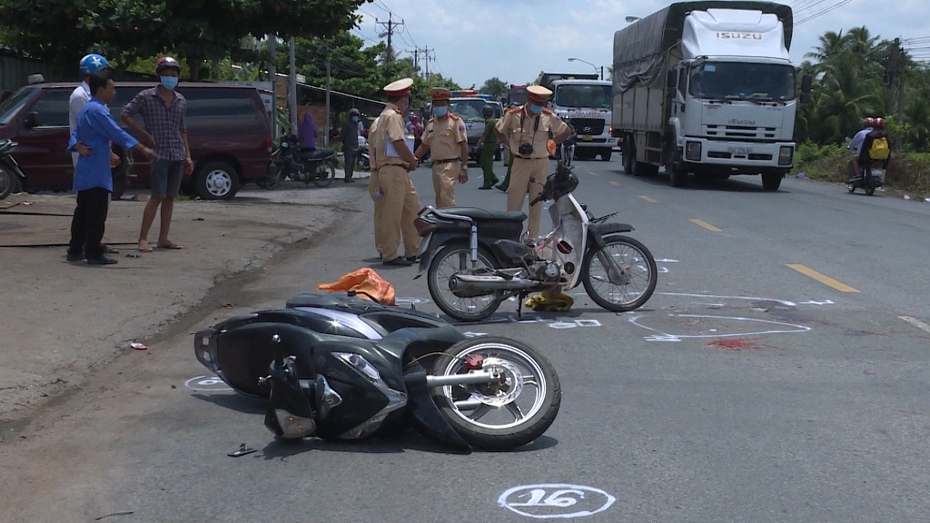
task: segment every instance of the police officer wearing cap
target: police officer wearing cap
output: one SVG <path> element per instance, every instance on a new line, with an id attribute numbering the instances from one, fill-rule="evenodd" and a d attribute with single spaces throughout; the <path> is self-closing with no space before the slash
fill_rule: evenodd
<path id="1" fill-rule="evenodd" d="M 549 171 L 549 152 L 547 142 L 551 133 L 554 142 L 558 144 L 570 136 L 571 130 L 563 121 L 550 110 L 545 107 L 552 93 L 549 89 L 538 85 L 532 85 L 527 88 L 528 96 L 527 104 L 511 109 L 498 121 L 495 131 L 504 147 L 510 151 L 512 168 L 507 197 L 507 211 L 521 211 L 527 195 L 532 201 L 541 191 Z M 538 236 L 542 205 L 541 201 L 529 207 L 528 236 L 531 240 Z"/>
<path id="2" fill-rule="evenodd" d="M 468 150 L 466 126 L 459 116 L 449 111 L 451 91 L 442 87 L 436 87 L 430 90 L 432 102 L 432 117 L 429 121 L 422 137 L 422 143 L 414 154 L 418 159 L 430 151 L 435 195 L 436 208 L 455 207 L 455 197 L 454 192 L 456 180 L 460 183 L 466 183 L 468 179 L 467 167 Z"/>
<path id="3" fill-rule="evenodd" d="M 412 78 L 405 78 L 389 84 L 382 89 L 387 93 L 388 104 L 369 129 L 369 149 L 372 172 L 369 190 L 375 203 L 374 230 L 376 246 L 385 265 L 410 266 L 415 258 L 419 247 L 419 237 L 413 223 L 420 208 L 419 198 L 408 173 L 417 168 L 418 162 L 412 151 L 412 137 L 408 139 L 405 130 L 405 115 L 410 103 L 410 88 L 413 82 Z M 405 256 L 403 258 L 398 251 L 402 237 Z"/>

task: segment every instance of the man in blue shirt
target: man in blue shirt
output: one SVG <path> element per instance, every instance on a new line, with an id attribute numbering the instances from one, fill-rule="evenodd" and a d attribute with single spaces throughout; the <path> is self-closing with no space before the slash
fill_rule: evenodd
<path id="1" fill-rule="evenodd" d="M 115 99 L 116 89 L 108 70 L 103 69 L 90 75 L 88 82 L 92 96 L 79 113 L 68 144 L 68 150 L 74 152 L 79 141 L 89 149 L 82 152 L 77 161 L 72 189 L 77 193 L 77 204 L 72 220 L 70 245 L 67 254 L 68 261 L 78 261 L 86 257 L 88 265 L 101 265 L 116 264 L 117 260 L 105 257 L 102 242 L 110 197 L 113 187 L 110 165 L 110 141 L 117 143 L 129 151 L 137 147 L 146 157 L 155 158 L 155 153 L 120 128 L 105 105 Z"/>

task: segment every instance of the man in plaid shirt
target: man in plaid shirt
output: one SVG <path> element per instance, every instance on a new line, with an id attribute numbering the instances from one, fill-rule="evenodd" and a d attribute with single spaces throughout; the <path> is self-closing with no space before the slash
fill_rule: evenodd
<path id="1" fill-rule="evenodd" d="M 160 206 L 161 210 L 160 228 L 157 247 L 168 249 L 181 249 L 180 245 L 173 243 L 168 237 L 172 215 L 174 198 L 178 196 L 182 175 L 192 173 L 194 165 L 189 151 L 185 121 L 186 99 L 174 90 L 177 85 L 180 72 L 180 64 L 173 57 L 163 57 L 157 61 L 156 73 L 159 77 L 159 86 L 141 91 L 121 111 L 121 119 L 140 139 L 142 143 L 154 149 L 157 155 L 151 166 L 151 196 L 145 207 L 138 244 L 139 252 L 152 252 L 147 239 L 149 230 Z M 132 118 L 137 112 L 142 114 L 145 128 L 138 125 Z"/>

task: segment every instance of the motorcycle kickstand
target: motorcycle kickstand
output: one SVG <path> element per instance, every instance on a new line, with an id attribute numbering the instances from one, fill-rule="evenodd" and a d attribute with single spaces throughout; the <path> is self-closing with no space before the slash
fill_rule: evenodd
<path id="1" fill-rule="evenodd" d="M 518 296 L 518 306 L 517 315 L 518 321 L 522 321 L 522 308 L 524 300 L 527 295 L 527 293 L 519 293 Z"/>

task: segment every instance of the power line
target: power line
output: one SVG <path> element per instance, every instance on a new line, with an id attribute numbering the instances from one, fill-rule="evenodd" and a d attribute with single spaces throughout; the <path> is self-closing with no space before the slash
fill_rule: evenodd
<path id="1" fill-rule="evenodd" d="M 794 21 L 794 25 L 796 26 L 808 21 L 812 20 L 829 13 L 851 2 L 853 0 L 839 0 L 833 4 L 807 16 L 802 16 L 801 18 Z"/>

